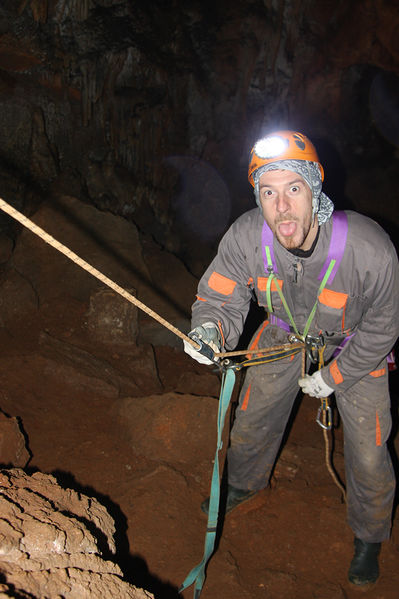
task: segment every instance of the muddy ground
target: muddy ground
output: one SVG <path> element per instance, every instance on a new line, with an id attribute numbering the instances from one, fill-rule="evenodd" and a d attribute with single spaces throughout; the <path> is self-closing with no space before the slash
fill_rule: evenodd
<path id="1" fill-rule="evenodd" d="M 75 324 L 69 329 L 60 314 L 47 315 L 45 332 L 39 322 L 21 322 L 20 335 L 1 330 L 2 359 L 0 363 L 1 409 L 10 416 L 19 416 L 31 455 L 27 470 L 54 474 L 63 486 L 76 489 L 99 499 L 116 520 L 118 559 L 126 580 L 153 593 L 160 598 L 193 597 L 192 586 L 179 596 L 177 590 L 188 573 L 202 558 L 206 521 L 199 504 L 208 494 L 216 441 L 216 422 L 219 376 L 209 368 L 196 364 L 179 349 L 164 346 L 154 348 L 157 381 L 152 392 L 141 397 L 128 397 L 125 378 L 116 393 L 111 377 L 106 380 L 101 364 L 111 365 L 107 373 L 123 371 L 123 362 L 149 351 L 150 347 L 107 350 L 84 337 L 84 327 L 79 325 L 79 313 L 72 314 L 69 305 L 69 317 Z M 352 551 L 352 534 L 345 521 L 345 508 L 340 491 L 333 481 L 325 466 L 325 448 L 322 430 L 315 422 L 318 400 L 306 397 L 298 405 L 291 429 L 276 466 L 270 487 L 229 515 L 222 524 L 216 551 L 209 564 L 202 598 L 334 599 L 349 598 L 397 599 L 399 595 L 399 524 L 396 516 L 391 540 L 383 545 L 381 556 L 381 576 L 377 586 L 364 592 L 351 588 L 346 578 Z M 334 465 L 343 478 L 342 428 L 338 421 L 334 434 Z M 395 420 L 393 436 L 397 443 L 398 371 L 391 374 Z M 80 361 L 66 364 L 65 347 L 75 347 Z M 94 356 L 89 368 L 82 368 L 83 356 Z"/>

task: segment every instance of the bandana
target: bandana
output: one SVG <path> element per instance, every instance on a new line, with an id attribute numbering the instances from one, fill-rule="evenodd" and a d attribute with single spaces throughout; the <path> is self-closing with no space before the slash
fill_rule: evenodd
<path id="1" fill-rule="evenodd" d="M 307 182 L 312 194 L 312 215 L 318 214 L 318 222 L 320 225 L 326 222 L 330 217 L 334 209 L 334 204 L 328 196 L 321 191 L 322 187 L 322 180 L 320 170 L 317 163 L 309 161 L 290 159 L 278 161 L 262 166 L 253 175 L 255 186 L 254 191 L 257 205 L 261 208 L 259 197 L 259 181 L 262 174 L 271 170 L 287 170 L 292 171 L 300 175 Z"/>

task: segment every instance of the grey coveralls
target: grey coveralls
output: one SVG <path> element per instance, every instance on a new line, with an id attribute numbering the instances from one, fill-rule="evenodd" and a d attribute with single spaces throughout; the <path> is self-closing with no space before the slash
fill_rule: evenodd
<path id="1" fill-rule="evenodd" d="M 371 219 L 348 210 L 348 235 L 342 260 L 332 283 L 327 285 L 317 300 L 317 309 L 308 333 L 316 335 L 322 332 L 326 340 L 325 361 L 322 377 L 334 390 L 338 408 L 343 422 L 348 519 L 355 536 L 367 542 L 379 542 L 389 537 L 395 484 L 393 469 L 386 443 L 391 429 L 390 401 L 386 358 L 399 335 L 399 267 L 396 252 L 387 234 Z M 267 485 L 293 403 L 299 389 L 297 381 L 301 374 L 300 355 L 261 366 L 255 366 L 248 369 L 240 396 L 227 457 L 229 483 L 237 488 L 259 490 Z M 251 298 L 255 292 L 258 304 L 266 307 L 266 283 L 268 275 L 262 255 L 262 229 L 265 220 L 257 208 L 242 215 L 230 228 L 221 241 L 217 255 L 200 280 L 197 299 L 193 306 L 192 327 L 211 321 L 218 325 L 223 335 L 226 349 L 234 349 L 243 330 Z M 317 297 L 320 282 L 318 277 L 328 256 L 332 227 L 332 218 L 321 226 L 317 244 L 311 256 L 300 259 L 273 240 L 273 246 L 280 284 L 298 330 L 302 332 Z M 288 318 L 276 288 L 271 291 L 273 311 L 254 336 L 253 347 L 265 347 L 287 342 L 287 332 L 270 321 L 276 317 L 288 323 Z"/>

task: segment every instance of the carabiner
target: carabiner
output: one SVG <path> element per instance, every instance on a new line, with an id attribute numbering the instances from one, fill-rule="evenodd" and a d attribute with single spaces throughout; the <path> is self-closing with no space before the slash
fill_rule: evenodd
<path id="1" fill-rule="evenodd" d="M 317 364 L 318 362 L 320 348 L 324 347 L 324 338 L 322 334 L 317 336 L 313 336 L 308 334 L 305 339 L 306 353 L 308 357 L 312 364 Z"/>
<path id="2" fill-rule="evenodd" d="M 332 410 L 330 406 L 320 406 L 317 413 L 316 421 L 323 429 L 327 430 L 331 430 L 332 426 Z M 321 419 L 321 415 L 322 413 L 326 413 L 326 418 L 327 424 L 324 424 Z"/>

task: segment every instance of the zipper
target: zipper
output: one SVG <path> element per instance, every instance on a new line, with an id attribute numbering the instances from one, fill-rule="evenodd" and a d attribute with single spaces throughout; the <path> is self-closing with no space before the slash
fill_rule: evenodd
<path id="1" fill-rule="evenodd" d="M 294 273 L 293 283 L 296 284 L 298 283 L 298 275 L 303 273 L 303 266 L 301 262 L 300 261 L 293 263 Z"/>

